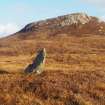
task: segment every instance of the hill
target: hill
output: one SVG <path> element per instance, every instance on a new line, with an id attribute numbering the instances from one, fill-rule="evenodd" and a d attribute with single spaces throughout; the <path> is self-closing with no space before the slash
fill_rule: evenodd
<path id="1" fill-rule="evenodd" d="M 76 13 L 72 14 L 56 17 L 58 18 L 49 19 L 37 22 L 34 22 L 27 25 L 22 29 L 18 32 L 14 34 L 4 38 L 0 38 L 0 96 L 0 104 L 9 105 L 27 105 L 31 104 L 36 105 L 104 105 L 105 103 L 105 45 L 105 22 L 99 20 L 97 17 L 89 16 L 83 13 Z M 32 63 L 32 61 L 36 55 L 37 51 L 41 48 L 46 48 L 47 54 L 45 67 L 43 73 L 39 75 L 34 74 L 29 76 L 22 74 L 29 63 Z"/>
<path id="2" fill-rule="evenodd" d="M 62 68 L 65 70 L 70 70 L 68 69 L 75 70 L 82 70 L 85 68 L 86 70 L 90 70 L 90 68 L 95 69 L 99 69 L 104 67 L 103 63 L 104 63 L 105 43 L 105 31 L 105 22 L 101 21 L 97 18 L 92 16 L 88 16 L 87 14 L 81 13 L 73 13 L 75 14 L 71 14 L 57 17 L 58 18 L 49 19 L 37 22 L 34 22 L 27 25 L 22 29 L 18 32 L 14 34 L 4 38 L 0 39 L 0 55 L 1 59 L 3 59 L 0 64 L 1 68 L 1 70 L 4 70 L 9 69 L 10 71 L 14 71 L 13 68 L 14 66 L 16 71 L 22 71 L 32 60 L 35 56 L 36 52 L 41 48 L 46 48 L 47 52 L 46 70 L 47 69 L 53 70 L 54 67 L 56 70 L 60 70 Z"/>

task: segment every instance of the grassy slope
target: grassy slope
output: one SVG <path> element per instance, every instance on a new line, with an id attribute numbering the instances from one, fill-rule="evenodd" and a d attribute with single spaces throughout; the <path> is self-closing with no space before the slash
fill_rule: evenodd
<path id="1" fill-rule="evenodd" d="M 39 48 L 45 47 L 47 51 L 47 55 L 45 68 L 45 72 L 38 76 L 34 75 L 30 77 L 25 76 L 21 74 L 1 74 L 4 72 L 1 72 L 0 79 L 0 100 L 1 104 L 5 103 L 7 105 L 11 105 L 17 103 L 17 105 L 28 105 L 32 104 L 41 105 L 91 105 L 105 105 L 105 71 L 105 37 L 101 36 L 89 35 L 89 36 L 82 37 L 84 36 L 79 37 L 75 36 L 50 38 L 48 39 L 34 39 L 34 38 L 26 40 L 5 40 L 0 42 L 0 67 L 1 71 L 6 70 L 4 71 L 13 72 L 23 72 L 25 67 L 30 63 L 31 63 L 33 58 L 35 54 Z"/>
<path id="2" fill-rule="evenodd" d="M 73 37 L 75 36 L 57 38 L 43 39 L 36 39 L 20 40 L 12 41 L 0 42 L 1 47 L 0 48 L 0 68 L 1 70 L 5 70 L 11 72 L 23 72 L 25 67 L 30 63 L 31 63 L 34 58 L 37 51 L 39 49 L 43 47 L 45 47 L 47 52 L 47 55 L 45 69 L 48 70 L 74 70 L 97 70 L 103 69 L 104 71 L 105 65 L 104 66 L 105 60 L 105 38 L 104 36 L 100 36 L 90 35 L 91 36 L 83 37 Z"/>

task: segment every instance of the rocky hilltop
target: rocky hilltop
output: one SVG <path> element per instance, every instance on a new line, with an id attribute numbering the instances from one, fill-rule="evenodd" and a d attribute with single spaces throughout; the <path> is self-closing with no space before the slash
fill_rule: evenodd
<path id="1" fill-rule="evenodd" d="M 24 33 L 25 33 L 25 36 L 27 36 L 26 33 L 29 32 L 33 33 L 34 36 L 36 36 L 40 34 L 45 34 L 45 36 L 55 36 L 61 34 L 72 35 L 76 35 L 91 34 L 104 35 L 105 33 L 105 23 L 101 21 L 96 17 L 88 16 L 87 14 L 83 13 L 75 13 L 67 15 L 57 17 L 57 18 L 48 19 L 36 22 L 31 23 L 27 25 L 21 30 L 20 29 L 19 34 Z"/>
<path id="2" fill-rule="evenodd" d="M 49 26 L 50 26 L 50 29 L 52 25 L 52 29 L 54 27 L 60 27 L 69 26 L 75 24 L 84 24 L 88 23 L 91 19 L 91 17 L 84 13 L 73 13 L 75 14 L 71 14 L 57 17 L 58 18 L 49 19 L 37 22 L 34 22 L 29 24 L 24 27 L 26 28 L 24 28 L 19 32 L 25 32 L 34 30 L 35 31 L 38 27 Z"/>

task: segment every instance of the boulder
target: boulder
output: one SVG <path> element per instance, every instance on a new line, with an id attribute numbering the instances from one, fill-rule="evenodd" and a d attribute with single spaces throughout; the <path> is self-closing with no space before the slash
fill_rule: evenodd
<path id="1" fill-rule="evenodd" d="M 25 70 L 25 73 L 29 73 L 27 74 L 32 73 L 36 73 L 40 74 L 43 70 L 43 67 L 45 63 L 46 53 L 46 51 L 44 47 L 43 49 L 41 49 L 38 53 L 36 57 L 33 61 L 33 63 L 28 65 Z"/>

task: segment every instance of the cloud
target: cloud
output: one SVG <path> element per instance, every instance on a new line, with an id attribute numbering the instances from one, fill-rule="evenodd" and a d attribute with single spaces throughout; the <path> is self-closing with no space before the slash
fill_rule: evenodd
<path id="1" fill-rule="evenodd" d="M 13 23 L 9 23 L 7 24 L 0 24 L 0 37 L 2 37 L 7 36 L 16 32 L 20 29 L 19 26 Z"/>
<path id="2" fill-rule="evenodd" d="M 94 6 L 105 8 L 105 0 L 80 0 L 80 1 L 91 4 Z"/>

